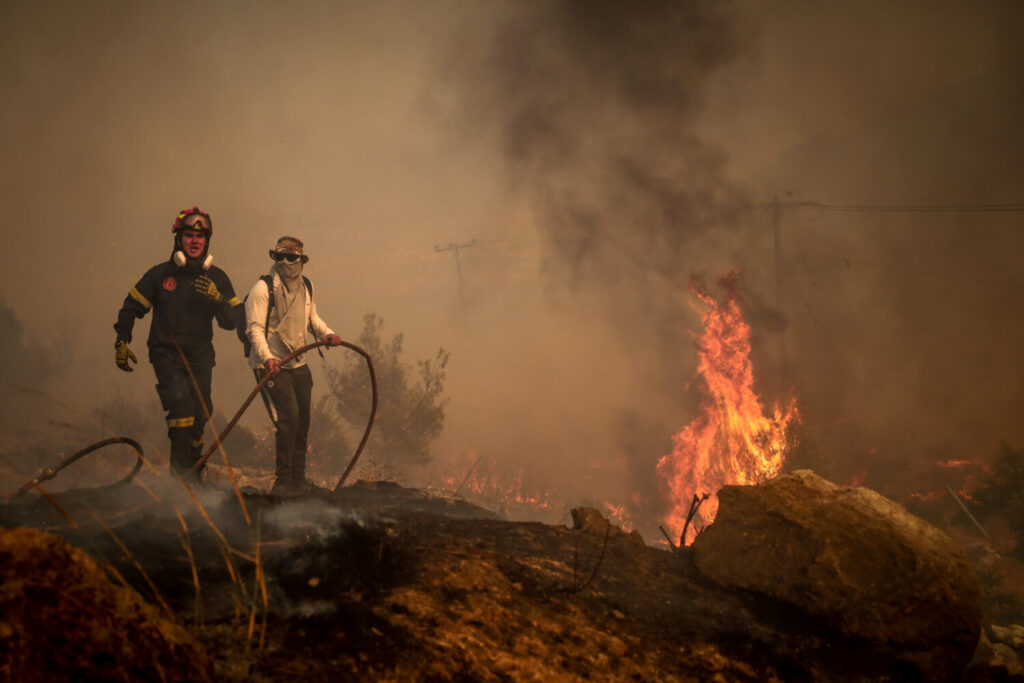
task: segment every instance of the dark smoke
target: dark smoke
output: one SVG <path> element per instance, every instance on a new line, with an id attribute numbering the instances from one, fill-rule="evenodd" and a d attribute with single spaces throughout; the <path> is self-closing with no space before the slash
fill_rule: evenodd
<path id="1" fill-rule="evenodd" d="M 652 273 L 675 284 L 695 266 L 684 250 L 710 229 L 734 226 L 738 193 L 724 177 L 725 156 L 696 135 L 693 124 L 703 109 L 707 79 L 737 54 L 737 37 L 723 6 L 704 3 L 653 2 L 631 7 L 615 2 L 572 2 L 520 5 L 497 27 L 493 43 L 470 76 L 469 92 L 475 92 L 473 117 L 494 124 L 515 185 L 532 193 L 554 255 L 575 286 L 615 284 Z"/>
<path id="2" fill-rule="evenodd" d="M 596 300 L 630 357 L 638 394 L 655 390 L 672 413 L 687 398 L 682 389 L 693 377 L 695 355 L 690 334 L 694 327 L 685 284 L 696 271 L 719 275 L 740 261 L 738 211 L 745 197 L 726 176 L 726 157 L 720 149 L 702 140 L 695 128 L 706 103 L 708 81 L 741 51 L 741 34 L 724 3 L 656 2 L 651 3 L 581 2 L 527 3 L 512 7 L 496 26 L 491 42 L 467 71 L 464 92 L 470 93 L 468 120 L 486 122 L 502 149 L 511 186 L 530 197 L 547 250 L 546 269 L 553 290 L 578 303 Z M 668 447 L 667 436 L 682 425 L 667 425 L 661 416 L 638 407 L 627 397 L 604 431 L 637 469 L 638 479 L 650 484 L 653 463 Z"/>

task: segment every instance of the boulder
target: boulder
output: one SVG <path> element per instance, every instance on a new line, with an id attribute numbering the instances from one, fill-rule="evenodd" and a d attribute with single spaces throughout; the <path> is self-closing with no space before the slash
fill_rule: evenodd
<path id="1" fill-rule="evenodd" d="M 589 507 L 580 507 L 571 509 L 571 515 L 573 522 L 573 529 L 586 531 L 599 535 L 606 535 L 610 537 L 620 538 L 628 543 L 640 547 L 644 546 L 643 538 L 638 531 L 633 530 L 628 533 L 618 526 L 613 524 L 596 509 Z"/>
<path id="2" fill-rule="evenodd" d="M 93 558 L 52 534 L 24 528 L 2 528 L 0 536 L 0 680 L 25 681 L 121 680 L 210 681 L 211 663 L 203 648 L 180 626 L 161 611 L 146 603 L 133 589 L 112 584 L 105 571 Z"/>
<path id="3" fill-rule="evenodd" d="M 998 625 L 992 625 L 988 628 L 991 631 L 993 640 L 1007 645 L 1016 650 L 1020 650 L 1024 649 L 1024 626 L 1016 624 L 1003 627 Z"/>
<path id="4" fill-rule="evenodd" d="M 942 680 L 962 672 L 970 661 L 980 635 L 980 588 L 965 552 L 942 531 L 907 512 L 902 506 L 867 488 L 841 488 L 806 470 L 800 470 L 757 486 L 724 486 L 720 491 L 717 518 L 693 543 L 695 563 L 703 574 L 722 585 L 755 591 L 795 606 L 845 636 L 864 640 L 917 667 L 924 680 Z"/>

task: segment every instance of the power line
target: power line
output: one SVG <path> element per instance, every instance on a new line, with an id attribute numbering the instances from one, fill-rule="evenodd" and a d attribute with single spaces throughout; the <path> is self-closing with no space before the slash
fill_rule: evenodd
<path id="1" fill-rule="evenodd" d="M 828 204 L 813 202 L 795 202 L 789 205 L 795 208 L 814 208 L 824 211 L 855 212 L 956 212 L 960 213 L 975 212 L 1024 212 L 1024 203 L 990 204 L 962 204 L 940 205 L 850 205 Z"/>
<path id="2" fill-rule="evenodd" d="M 924 275 L 941 278 L 963 280 L 979 283 L 986 284 L 1024 288 L 1024 282 L 981 277 L 898 265 L 889 263 L 877 262 L 856 258 L 852 259 L 847 257 L 823 254 L 819 258 L 831 260 L 841 261 L 848 266 L 865 266 L 908 273 L 918 275 Z"/>
<path id="3" fill-rule="evenodd" d="M 775 307 L 780 312 L 784 311 L 783 292 L 782 244 L 782 232 L 781 225 L 783 211 L 789 209 L 813 209 L 821 211 L 872 213 L 919 213 L 1024 212 L 1024 203 L 982 204 L 908 205 L 833 204 L 788 198 L 783 200 L 776 194 L 771 201 L 748 204 L 742 208 L 767 209 L 772 217 L 774 241 Z M 788 383 L 788 361 L 784 328 L 779 335 L 779 365 L 781 377 L 784 385 Z M 910 268 L 898 268 L 898 270 L 936 277 L 957 277 L 950 274 L 915 270 Z M 1011 286 L 1022 286 L 1018 283 L 1007 281 L 996 283 Z M 963 279 L 984 282 L 981 278 L 959 277 Z M 881 268 L 887 268 L 884 264 L 866 264 Z"/>

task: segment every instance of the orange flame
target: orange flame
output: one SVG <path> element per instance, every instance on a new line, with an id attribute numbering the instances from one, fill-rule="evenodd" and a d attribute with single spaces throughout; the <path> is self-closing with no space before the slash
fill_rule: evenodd
<path id="1" fill-rule="evenodd" d="M 736 288 L 736 273 L 730 273 L 720 280 L 727 293 L 726 301 L 721 305 L 695 280 L 689 286 L 702 305 L 694 305 L 702 320 L 704 331 L 699 340 L 698 370 L 704 381 L 706 398 L 700 416 L 673 437 L 673 452 L 661 458 L 656 470 L 666 483 L 671 508 L 663 520 L 676 538 L 681 534 L 693 495 L 707 493 L 713 494 L 701 506 L 698 515 L 687 530 L 686 544 L 690 543 L 697 534 L 696 523 L 710 524 L 718 508 L 717 491 L 724 485 L 742 485 L 759 483 L 777 475 L 792 444 L 787 440 L 788 427 L 799 418 L 794 398 L 784 410 L 776 404 L 770 417 L 766 415 L 754 389 L 753 368 L 750 359 L 750 326 L 743 320 Z"/>
<path id="2" fill-rule="evenodd" d="M 461 455 L 453 454 L 449 462 L 444 465 L 444 471 L 435 477 L 441 482 L 440 486 L 428 485 L 427 489 L 438 489 L 447 493 L 457 493 L 489 509 L 504 509 L 508 511 L 509 506 L 522 506 L 538 511 L 554 508 L 554 502 L 546 488 L 527 475 L 524 469 L 509 465 L 500 458 L 477 453 L 471 450 Z"/>

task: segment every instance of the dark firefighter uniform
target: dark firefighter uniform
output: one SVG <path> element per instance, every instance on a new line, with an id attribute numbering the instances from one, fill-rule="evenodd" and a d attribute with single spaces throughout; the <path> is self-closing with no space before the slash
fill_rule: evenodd
<path id="1" fill-rule="evenodd" d="M 185 476 L 202 455 L 203 435 L 207 415 L 212 411 L 211 394 L 212 369 L 215 363 L 212 322 L 215 318 L 222 329 L 235 329 L 242 309 L 226 273 L 215 266 L 205 268 L 191 260 L 179 266 L 174 258 L 150 268 L 130 291 L 120 310 L 114 327 L 117 334 L 116 346 L 131 342 L 135 319 L 144 317 L 152 308 L 153 314 L 147 345 L 157 380 L 156 389 L 164 410 L 171 444 L 171 468 Z M 204 276 L 214 283 L 219 296 L 216 302 L 196 291 L 195 280 Z"/>

